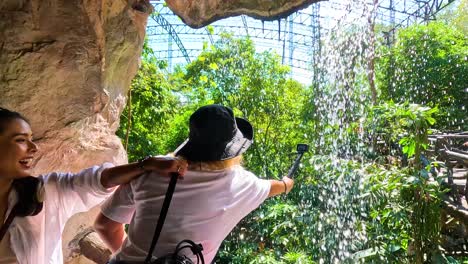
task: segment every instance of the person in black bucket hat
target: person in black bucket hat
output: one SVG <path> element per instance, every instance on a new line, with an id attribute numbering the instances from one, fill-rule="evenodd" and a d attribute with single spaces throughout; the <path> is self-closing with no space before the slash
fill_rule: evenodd
<path id="1" fill-rule="evenodd" d="M 217 161 L 226 160 L 238 156 L 246 151 L 252 143 L 253 139 L 253 129 L 251 125 L 247 120 L 240 118 L 234 116 L 233 112 L 230 108 L 214 104 L 201 107 L 192 114 L 190 118 L 190 129 L 189 138 L 175 150 L 175 156 L 182 156 L 191 161 Z"/>
<path id="2" fill-rule="evenodd" d="M 284 176 L 281 181 L 261 179 L 241 166 L 242 154 L 252 145 L 254 132 L 251 124 L 247 120 L 235 117 L 231 108 L 214 104 L 201 107 L 192 114 L 189 121 L 189 138 L 175 150 L 174 155 L 186 159 L 189 164 L 183 179 L 177 183 L 162 231 L 153 254 L 156 258 L 173 252 L 178 242 L 187 239 L 202 244 L 206 263 L 212 263 L 223 240 L 240 221 L 264 202 L 266 198 L 291 191 L 294 181 Z M 169 180 L 157 173 L 148 173 L 117 190 L 102 206 L 101 211 L 95 222 L 95 229 L 114 254 L 110 263 L 144 262 L 146 256 L 159 215 Z M 129 223 L 127 238 L 124 237 L 124 223 Z"/>

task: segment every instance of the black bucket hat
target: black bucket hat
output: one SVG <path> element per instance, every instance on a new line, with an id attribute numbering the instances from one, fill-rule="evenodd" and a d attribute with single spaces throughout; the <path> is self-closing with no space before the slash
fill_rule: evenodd
<path id="1" fill-rule="evenodd" d="M 176 156 L 182 156 L 190 161 L 216 161 L 229 159 L 238 156 L 246 151 L 252 143 L 253 139 L 253 128 L 247 120 L 240 118 L 234 117 L 233 111 L 230 108 L 214 104 L 204 106 L 195 111 L 191 116 L 189 121 L 190 127 L 189 138 L 177 148 L 174 152 Z"/>

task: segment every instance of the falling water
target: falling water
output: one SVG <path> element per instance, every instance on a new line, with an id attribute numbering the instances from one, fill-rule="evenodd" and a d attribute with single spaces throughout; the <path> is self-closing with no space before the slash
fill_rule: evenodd
<path id="1" fill-rule="evenodd" d="M 314 103 L 316 124 L 315 147 L 315 155 L 310 161 L 318 184 L 302 190 L 311 199 L 303 202 L 303 217 L 311 226 L 312 245 L 311 250 L 319 263 L 341 263 L 345 262 L 356 263 L 357 259 L 355 253 L 363 249 L 363 245 L 367 242 L 365 227 L 361 220 L 366 215 L 366 200 L 363 195 L 364 176 L 359 162 L 366 150 L 363 124 L 367 114 L 368 105 L 372 104 L 371 87 L 368 76 L 373 76 L 368 67 L 370 58 L 373 54 L 372 45 L 372 24 L 375 7 L 362 0 L 349 0 L 345 2 L 346 12 L 334 28 L 322 41 L 322 53 L 319 60 L 317 81 L 314 90 L 315 99 Z"/>

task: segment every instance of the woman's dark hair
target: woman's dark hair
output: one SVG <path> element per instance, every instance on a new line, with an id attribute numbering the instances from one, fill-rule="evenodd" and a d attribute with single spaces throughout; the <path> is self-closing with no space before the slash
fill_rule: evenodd
<path id="1" fill-rule="evenodd" d="M 28 123 L 29 125 L 29 121 L 23 116 L 20 113 L 8 110 L 8 109 L 0 107 L 0 133 L 3 133 L 7 126 L 9 122 L 15 119 L 21 119 Z"/>

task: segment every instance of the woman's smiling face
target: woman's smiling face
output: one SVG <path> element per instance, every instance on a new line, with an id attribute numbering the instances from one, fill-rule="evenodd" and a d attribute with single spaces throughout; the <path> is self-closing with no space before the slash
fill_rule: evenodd
<path id="1" fill-rule="evenodd" d="M 32 133 L 30 125 L 25 120 L 18 118 L 14 118 L 3 124 L 4 128 L 0 135 L 0 177 L 4 179 L 13 179 L 25 177 L 30 175 L 30 170 L 32 169 L 34 156 L 38 149 L 37 145 L 32 140 Z"/>

